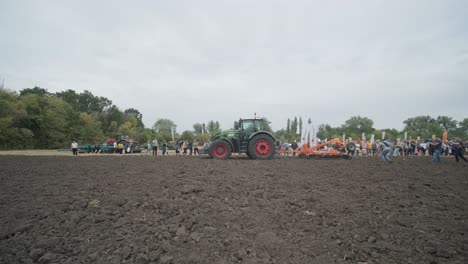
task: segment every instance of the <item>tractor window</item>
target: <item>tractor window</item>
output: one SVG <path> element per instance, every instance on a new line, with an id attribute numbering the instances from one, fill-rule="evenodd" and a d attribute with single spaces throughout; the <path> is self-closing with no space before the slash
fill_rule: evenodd
<path id="1" fill-rule="evenodd" d="M 262 126 L 261 125 L 261 121 L 260 123 L 257 119 L 255 122 L 255 127 L 257 132 L 258 131 L 263 130 Z"/>
<path id="2" fill-rule="evenodd" d="M 254 131 L 254 122 L 252 121 L 243 121 L 242 124 L 242 129 L 245 131 Z"/>

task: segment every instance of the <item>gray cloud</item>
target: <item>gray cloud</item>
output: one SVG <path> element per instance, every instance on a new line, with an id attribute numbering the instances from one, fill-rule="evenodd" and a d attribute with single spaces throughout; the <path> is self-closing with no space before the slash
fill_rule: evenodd
<path id="1" fill-rule="evenodd" d="M 193 123 L 219 119 L 223 128 L 229 128 L 238 117 L 250 117 L 255 112 L 270 119 L 275 130 L 284 127 L 288 117 L 294 116 L 311 117 L 315 123 L 341 124 L 353 114 L 370 117 L 378 128 L 390 127 L 401 128 L 403 119 L 417 115 L 448 115 L 460 120 L 467 117 L 466 106 L 468 75 L 467 53 L 468 39 L 468 1 L 208 1 L 146 1 L 135 3 L 124 1 L 12 1 L 2 4 L 0 11 L 0 31 L 3 35 L 0 42 L 0 74 L 5 77 L 8 87 L 18 90 L 36 85 L 47 88 L 53 92 L 66 89 L 89 90 L 100 96 L 106 96 L 123 109 L 133 107 L 143 112 L 145 125 L 151 126 L 157 118 L 167 117 L 176 121 L 180 130 L 190 129 Z"/>

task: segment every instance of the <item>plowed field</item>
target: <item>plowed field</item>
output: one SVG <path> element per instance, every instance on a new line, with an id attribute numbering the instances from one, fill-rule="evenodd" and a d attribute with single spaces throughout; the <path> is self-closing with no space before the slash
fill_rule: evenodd
<path id="1" fill-rule="evenodd" d="M 456 162 L 451 158 L 443 159 L 442 164 L 432 165 L 429 158 L 396 158 L 393 164 L 383 163 L 376 158 L 359 158 L 351 160 L 310 160 L 278 157 L 267 161 L 251 160 L 241 157 L 223 161 L 197 157 L 171 157 L 97 155 L 93 156 L 0 156 L 0 263 L 359 263 L 466 263 L 468 256 L 467 234 L 468 166 Z"/>

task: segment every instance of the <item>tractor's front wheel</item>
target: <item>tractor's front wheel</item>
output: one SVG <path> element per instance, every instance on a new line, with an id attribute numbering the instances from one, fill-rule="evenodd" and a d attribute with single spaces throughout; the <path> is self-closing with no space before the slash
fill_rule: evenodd
<path id="1" fill-rule="evenodd" d="M 255 136 L 250 140 L 248 147 L 248 156 L 254 159 L 268 159 L 272 158 L 275 152 L 275 144 L 274 139 L 269 136 L 264 134 L 260 134 Z"/>
<path id="2" fill-rule="evenodd" d="M 226 159 L 230 157 L 231 155 L 231 148 L 227 141 L 221 140 L 217 140 L 211 144 L 209 151 L 209 155 L 211 158 L 222 159 Z"/>

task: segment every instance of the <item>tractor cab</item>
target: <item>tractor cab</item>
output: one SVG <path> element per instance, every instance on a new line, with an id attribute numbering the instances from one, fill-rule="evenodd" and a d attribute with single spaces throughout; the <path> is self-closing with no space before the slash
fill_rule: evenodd
<path id="1" fill-rule="evenodd" d="M 242 141 L 246 142 L 252 134 L 256 132 L 261 130 L 260 126 L 261 120 L 259 119 L 240 119 L 238 125 L 238 129 L 241 135 Z"/>
<path id="2" fill-rule="evenodd" d="M 249 130 L 254 131 L 257 127 L 258 129 L 258 123 L 260 122 L 255 122 L 258 120 L 252 119 L 240 119 L 239 122 L 241 125 L 242 130 L 247 131 L 245 130 Z"/>
<path id="3" fill-rule="evenodd" d="M 261 129 L 261 119 L 240 119 L 238 125 L 238 129 L 242 130 L 245 133 L 251 133 L 262 130 Z"/>

